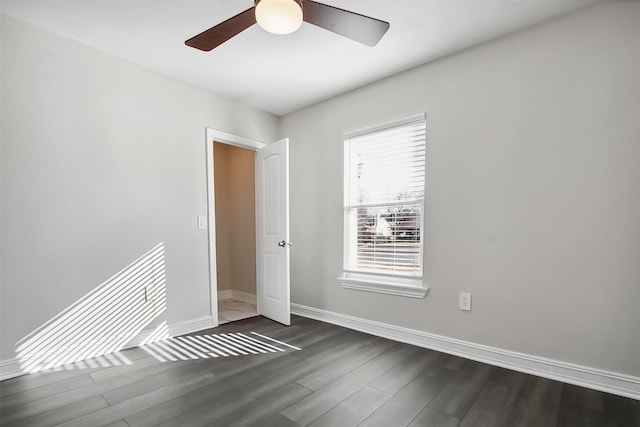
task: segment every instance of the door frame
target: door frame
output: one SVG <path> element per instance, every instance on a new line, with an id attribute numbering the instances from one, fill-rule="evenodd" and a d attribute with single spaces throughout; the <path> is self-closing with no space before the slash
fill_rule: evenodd
<path id="1" fill-rule="evenodd" d="M 205 140 L 207 189 L 207 222 L 209 271 L 210 309 L 213 327 L 218 327 L 217 267 L 216 238 L 215 194 L 214 169 L 214 143 L 217 142 L 255 151 L 266 146 L 267 144 L 207 127 Z"/>

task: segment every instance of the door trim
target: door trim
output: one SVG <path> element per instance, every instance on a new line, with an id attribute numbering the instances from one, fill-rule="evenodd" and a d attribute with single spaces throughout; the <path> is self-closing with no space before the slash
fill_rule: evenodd
<path id="1" fill-rule="evenodd" d="M 208 246 L 209 274 L 210 310 L 214 327 L 218 326 L 217 267 L 216 249 L 215 196 L 214 167 L 214 142 L 222 143 L 255 151 L 266 146 L 267 144 L 207 127 L 206 128 L 205 144 L 206 160 L 207 216 Z"/>

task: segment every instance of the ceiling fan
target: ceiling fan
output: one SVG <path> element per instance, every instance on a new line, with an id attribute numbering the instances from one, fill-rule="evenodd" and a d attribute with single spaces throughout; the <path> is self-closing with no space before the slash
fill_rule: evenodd
<path id="1" fill-rule="evenodd" d="M 384 21 L 314 1 L 310 0 L 255 0 L 254 6 L 199 34 L 185 41 L 185 45 L 204 51 L 210 51 L 256 23 L 268 32 L 276 34 L 288 34 L 297 30 L 304 21 L 364 44 L 370 46 L 375 46 L 380 40 L 389 28 L 390 24 Z"/>

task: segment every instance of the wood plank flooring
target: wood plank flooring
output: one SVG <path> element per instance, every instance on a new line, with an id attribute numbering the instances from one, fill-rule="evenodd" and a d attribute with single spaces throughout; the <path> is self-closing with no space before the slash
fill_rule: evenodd
<path id="1" fill-rule="evenodd" d="M 292 326 L 285 327 L 260 316 L 226 324 L 218 328 L 194 334 L 258 333 L 302 349 L 297 350 L 278 344 L 283 351 L 236 356 L 162 362 L 140 348 L 123 351 L 131 365 L 39 372 L 0 382 L 0 426 L 104 426 L 117 427 L 152 426 L 264 426 L 283 427 L 310 426 L 455 427 L 510 426 L 559 427 L 604 426 L 609 427 L 640 427 L 640 401 L 620 397 L 492 366 L 381 338 L 293 315 Z"/>

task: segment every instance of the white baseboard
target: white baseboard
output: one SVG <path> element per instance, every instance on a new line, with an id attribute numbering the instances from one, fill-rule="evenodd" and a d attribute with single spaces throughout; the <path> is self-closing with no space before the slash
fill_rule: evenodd
<path id="1" fill-rule="evenodd" d="M 212 316 L 208 315 L 196 319 L 192 319 L 187 321 L 179 322 L 169 325 L 169 331 L 172 336 L 177 336 L 200 331 L 212 328 L 217 325 L 213 322 Z"/>
<path id="2" fill-rule="evenodd" d="M 234 299 L 246 302 L 252 304 L 256 305 L 256 295 L 240 291 L 234 290 L 226 290 L 218 292 L 218 300 L 229 299 Z"/>
<path id="3" fill-rule="evenodd" d="M 204 316 L 199 318 L 175 323 L 168 325 L 168 331 L 171 336 L 176 336 L 208 329 L 215 327 L 211 316 Z M 14 358 L 0 361 L 0 381 L 25 374 L 22 370 L 18 359 Z M 143 341 L 155 331 L 155 328 L 150 328 L 142 331 L 135 337 L 127 343 L 123 350 L 139 346 Z"/>
<path id="4" fill-rule="evenodd" d="M 232 298 L 232 290 L 224 290 L 222 291 L 218 291 L 217 293 L 218 297 L 218 301 Z"/>
<path id="5" fill-rule="evenodd" d="M 0 360 L 0 381 L 18 376 L 23 374 L 22 369 L 21 371 L 19 360 L 15 358 L 11 358 L 13 359 Z"/>
<path id="6" fill-rule="evenodd" d="M 483 345 L 407 328 L 382 323 L 292 303 L 291 308 L 291 313 L 345 327 L 378 336 L 446 353 L 489 364 L 559 381 L 589 388 L 634 399 L 640 400 L 640 377 L 626 375 L 526 354 Z"/>
<path id="7" fill-rule="evenodd" d="M 168 332 L 170 336 L 177 336 L 195 332 L 215 327 L 211 316 L 204 316 L 199 318 L 175 323 L 168 325 Z M 130 341 L 127 344 L 123 349 L 136 347 L 143 343 L 155 330 L 155 326 L 154 328 L 145 329 L 142 331 Z"/>

